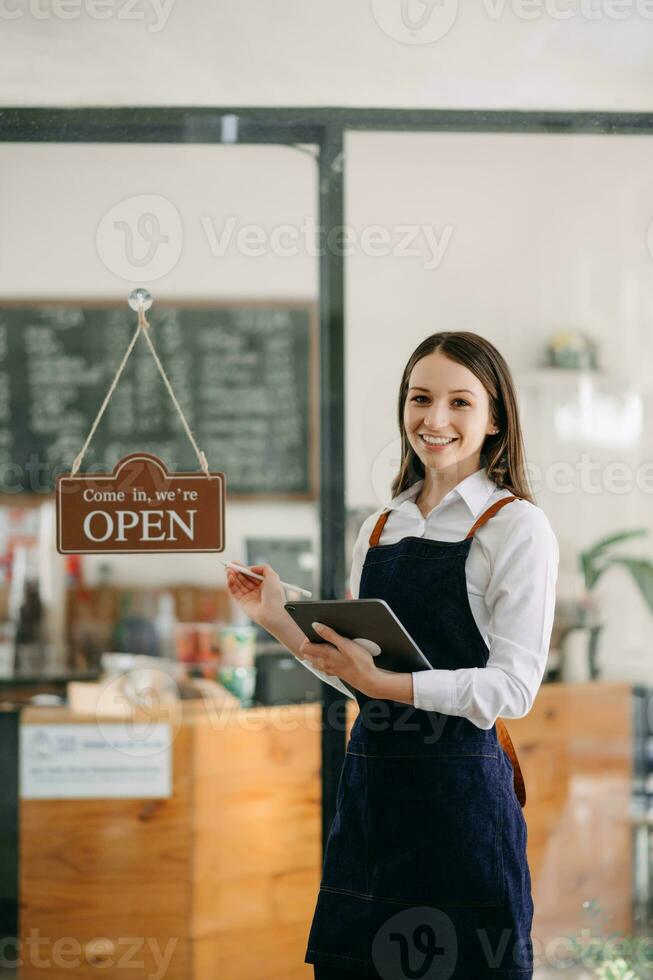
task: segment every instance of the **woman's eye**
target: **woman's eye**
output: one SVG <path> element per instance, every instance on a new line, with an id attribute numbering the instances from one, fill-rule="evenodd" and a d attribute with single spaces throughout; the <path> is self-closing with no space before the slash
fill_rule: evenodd
<path id="1" fill-rule="evenodd" d="M 454 403 L 458 402 L 464 405 L 468 406 L 469 404 L 466 400 L 462 399 L 454 399 Z M 422 398 L 427 399 L 427 396 L 413 396 L 412 401 L 417 401 L 417 400 Z"/>

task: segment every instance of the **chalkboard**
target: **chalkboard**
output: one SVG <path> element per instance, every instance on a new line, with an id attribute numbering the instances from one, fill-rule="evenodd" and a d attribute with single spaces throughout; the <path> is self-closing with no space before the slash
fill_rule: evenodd
<path id="1" fill-rule="evenodd" d="M 155 304 L 147 314 L 153 341 L 198 444 L 206 454 L 210 470 L 225 472 L 227 496 L 315 499 L 316 480 L 315 434 L 316 428 L 315 306 L 312 302 L 274 300 L 182 305 Z M 68 471 L 83 444 L 136 327 L 136 316 L 125 303 L 48 303 L 30 305 L 0 303 L 0 493 L 52 492 L 57 474 Z M 109 472 L 120 458 L 135 451 L 149 451 L 162 459 L 171 471 L 198 470 L 200 466 L 143 338 L 139 338 L 81 465 L 80 472 Z"/>

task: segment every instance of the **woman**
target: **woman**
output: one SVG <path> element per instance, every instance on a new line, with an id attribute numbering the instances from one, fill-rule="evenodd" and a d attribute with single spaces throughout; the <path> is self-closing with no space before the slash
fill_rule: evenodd
<path id="1" fill-rule="evenodd" d="M 486 339 L 469 332 L 439 332 L 425 339 L 411 355 L 401 379 L 398 416 L 403 453 L 390 504 L 365 520 L 355 544 L 351 574 L 352 597 L 385 599 L 428 658 L 433 669 L 406 674 L 381 670 L 365 648 L 325 627 L 319 630 L 326 643 L 311 644 L 282 608 L 286 596 L 273 569 L 259 565 L 263 584 L 229 571 L 229 588 L 244 609 L 326 681 L 350 695 L 342 680 L 354 687 L 360 709 L 348 743 L 305 960 L 313 965 L 317 980 L 444 978 L 464 980 L 533 976 L 531 881 L 526 854 L 527 834 L 519 767 L 500 717 L 517 718 L 528 714 L 543 677 L 552 627 L 559 552 L 550 524 L 528 490 L 515 390 L 506 360 Z"/>

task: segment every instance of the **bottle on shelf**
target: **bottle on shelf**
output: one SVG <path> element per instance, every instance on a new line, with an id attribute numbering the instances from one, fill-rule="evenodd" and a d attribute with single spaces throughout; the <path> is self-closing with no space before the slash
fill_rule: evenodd
<path id="1" fill-rule="evenodd" d="M 15 636 L 15 670 L 22 674 L 37 673 L 43 670 L 44 664 L 44 648 L 43 609 L 37 579 L 25 578 L 23 600 L 20 607 Z"/>

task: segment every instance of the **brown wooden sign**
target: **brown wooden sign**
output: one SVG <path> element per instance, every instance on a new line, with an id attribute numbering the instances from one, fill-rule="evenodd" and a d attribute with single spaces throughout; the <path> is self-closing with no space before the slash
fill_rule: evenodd
<path id="1" fill-rule="evenodd" d="M 61 475 L 56 480 L 57 550 L 63 554 L 206 552 L 224 551 L 226 479 L 223 473 L 211 473 L 209 478 L 201 472 L 185 473 L 169 473 L 161 460 L 149 453 L 136 453 L 125 457 L 117 463 L 112 474 Z"/>

